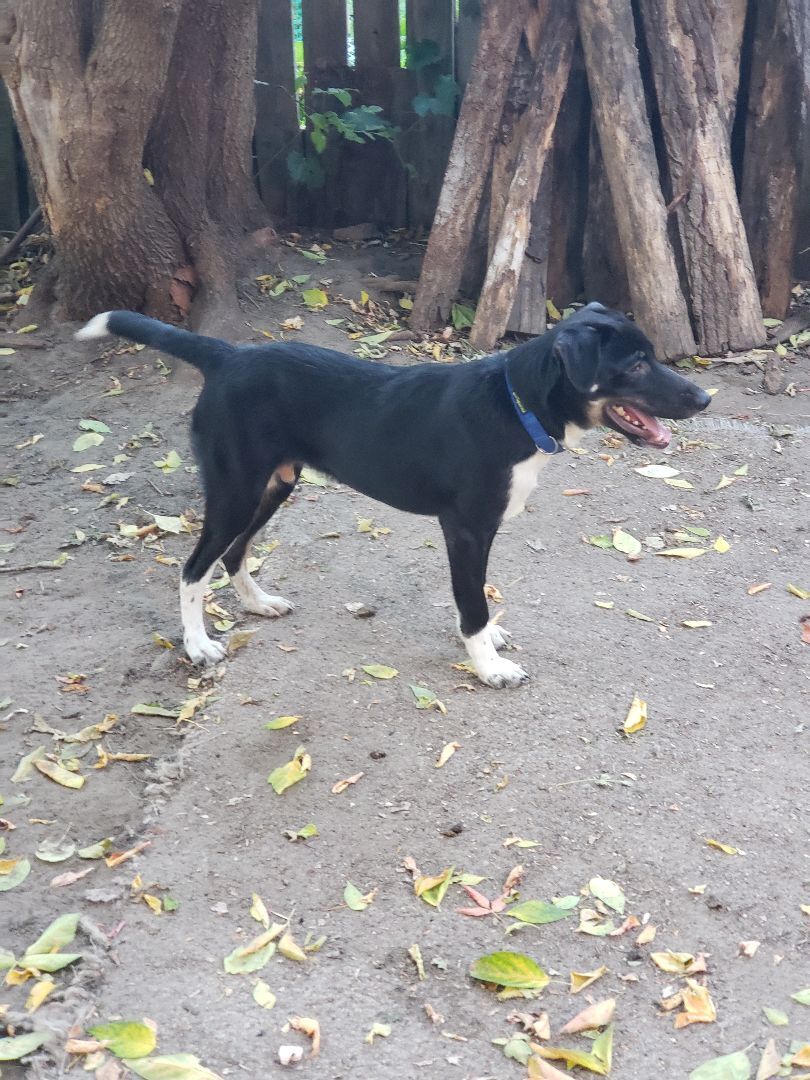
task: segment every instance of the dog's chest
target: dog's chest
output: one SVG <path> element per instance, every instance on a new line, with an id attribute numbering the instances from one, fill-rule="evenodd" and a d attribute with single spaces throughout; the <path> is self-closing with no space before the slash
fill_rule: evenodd
<path id="1" fill-rule="evenodd" d="M 512 519 L 524 510 L 526 502 L 536 486 L 541 471 L 549 461 L 553 460 L 553 455 L 545 454 L 539 451 L 533 455 L 513 466 L 510 485 L 508 502 L 504 514 L 504 520 Z M 577 445 L 583 434 L 583 430 L 573 425 L 566 425 L 564 440 L 568 447 Z"/>

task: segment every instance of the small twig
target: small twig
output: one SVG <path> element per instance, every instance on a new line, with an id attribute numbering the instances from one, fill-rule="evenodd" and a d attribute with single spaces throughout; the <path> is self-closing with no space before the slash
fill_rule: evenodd
<path id="1" fill-rule="evenodd" d="M 14 255 L 28 236 L 36 227 L 42 219 L 42 212 L 40 207 L 37 207 L 0 253 L 0 264 L 4 263 Z"/>
<path id="2" fill-rule="evenodd" d="M 64 564 L 58 565 L 43 562 L 13 567 L 14 566 L 0 566 L 0 573 L 21 573 L 36 570 L 58 570 L 64 568 Z"/>
<path id="3" fill-rule="evenodd" d="M 170 493 L 165 492 L 159 489 L 153 481 L 147 476 L 147 481 L 152 488 L 156 491 L 156 493 L 162 497 L 169 497 Z"/>

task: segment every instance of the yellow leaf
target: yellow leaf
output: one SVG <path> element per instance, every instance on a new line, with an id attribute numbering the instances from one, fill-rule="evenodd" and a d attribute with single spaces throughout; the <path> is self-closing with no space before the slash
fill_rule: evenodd
<path id="1" fill-rule="evenodd" d="M 636 939 L 636 945 L 645 945 L 650 943 L 656 938 L 656 927 L 649 923 L 639 934 Z"/>
<path id="2" fill-rule="evenodd" d="M 700 628 L 706 628 L 712 626 L 712 622 L 708 620 L 683 620 L 681 625 L 687 628 L 695 629 Z"/>
<path id="3" fill-rule="evenodd" d="M 803 1066 L 810 1066 L 810 1043 L 803 1046 L 790 1060 L 791 1065 L 795 1067 Z"/>
<path id="4" fill-rule="evenodd" d="M 684 975 L 700 969 L 706 970 L 701 958 L 689 953 L 677 953 L 667 949 L 667 951 L 650 953 L 650 959 L 659 969 L 669 974 Z"/>
<path id="5" fill-rule="evenodd" d="M 643 729 L 647 721 L 647 703 L 635 695 L 623 725 L 623 730 L 625 734 L 633 734 Z"/>
<path id="6" fill-rule="evenodd" d="M 730 477 L 723 475 L 714 490 L 721 490 L 729 486 L 734 483 L 734 477 Z"/>
<path id="7" fill-rule="evenodd" d="M 574 994 L 578 993 L 592 984 L 607 973 L 609 969 L 604 965 L 590 972 L 580 972 L 572 971 L 570 974 L 570 992 Z"/>
<path id="8" fill-rule="evenodd" d="M 282 716 L 270 721 L 265 724 L 265 728 L 268 730 L 280 730 L 293 725 L 301 721 L 301 717 L 296 715 L 291 715 L 289 716 Z"/>
<path id="9" fill-rule="evenodd" d="M 675 1017 L 675 1028 L 679 1029 L 694 1023 L 703 1023 L 714 1022 L 717 1017 L 716 1009 L 707 988 L 702 986 L 693 979 L 689 978 L 686 982 L 686 986 L 681 992 L 681 1000 L 684 1011 Z"/>
<path id="10" fill-rule="evenodd" d="M 594 1054 L 569 1048 L 540 1046 L 539 1044 L 530 1044 L 533 1051 L 542 1058 L 549 1060 L 563 1060 L 568 1068 L 578 1066 L 602 1076 L 607 1075 L 607 1070 L 604 1064 L 597 1059 Z"/>
<path id="11" fill-rule="evenodd" d="M 729 551 L 731 546 L 723 536 L 718 536 L 713 545 L 714 550 L 719 553 L 725 553 Z"/>
<path id="12" fill-rule="evenodd" d="M 546 307 L 548 315 L 555 321 L 560 321 L 562 318 L 561 314 L 551 299 L 546 299 Z"/>
<path id="13" fill-rule="evenodd" d="M 261 898 L 257 893 L 252 893 L 252 902 L 250 912 L 251 917 L 261 924 L 267 929 L 270 925 L 270 917 L 265 905 Z"/>
<path id="14" fill-rule="evenodd" d="M 332 786 L 331 791 L 334 794 L 339 794 L 346 790 L 350 786 L 355 785 L 364 774 L 362 771 L 348 778 L 340 780 Z"/>
<path id="15" fill-rule="evenodd" d="M 267 984 L 263 980 L 258 979 L 253 988 L 252 995 L 255 1002 L 262 1007 L 269 1010 L 273 1008 L 277 1000 L 276 995 L 272 992 Z"/>
<path id="16" fill-rule="evenodd" d="M 435 764 L 434 768 L 442 768 L 457 750 L 461 748 L 462 744 L 455 742 L 450 742 L 444 746 Z"/>
<path id="17" fill-rule="evenodd" d="M 683 478 L 670 478 L 663 480 L 667 485 L 676 488 L 688 490 L 693 490 L 693 485 L 687 480 Z"/>
<path id="18" fill-rule="evenodd" d="M 38 324 L 29 324 L 16 330 L 16 334 L 27 334 L 36 331 L 38 328 Z"/>
<path id="19" fill-rule="evenodd" d="M 614 608 L 615 604 L 613 601 L 608 601 L 594 600 L 594 605 L 601 608 L 609 610 Z"/>
<path id="20" fill-rule="evenodd" d="M 56 983 L 51 980 L 46 978 L 38 981 L 31 990 L 25 1002 L 25 1009 L 30 1013 L 34 1013 L 56 987 Z"/>
<path id="21" fill-rule="evenodd" d="M 306 954 L 294 940 L 288 931 L 281 938 L 278 944 L 278 949 L 279 953 L 288 959 L 300 962 L 304 962 L 307 958 Z"/>
<path id="22" fill-rule="evenodd" d="M 802 600 L 810 600 L 810 591 L 798 586 L 789 583 L 787 586 L 787 591 Z"/>
<path id="23" fill-rule="evenodd" d="M 667 548 L 653 553 L 658 556 L 673 557 L 688 559 L 694 559 L 705 553 L 707 549 L 690 547 Z"/>
<path id="24" fill-rule="evenodd" d="M 289 762 L 277 768 L 270 773 L 268 781 L 279 796 L 291 786 L 304 778 L 310 772 L 312 765 L 311 756 L 302 745 L 296 750 L 294 758 Z"/>
<path id="25" fill-rule="evenodd" d="M 163 910 L 161 901 L 153 895 L 143 892 L 142 897 L 143 900 L 154 914 L 158 915 L 162 914 L 162 910 Z"/>
<path id="26" fill-rule="evenodd" d="M 73 789 L 79 789 L 85 784 L 85 778 L 79 774 L 71 772 L 58 763 L 48 760 L 35 760 L 34 765 L 41 773 L 62 786 Z"/>
<path id="27" fill-rule="evenodd" d="M 739 855 L 743 853 L 740 850 L 732 846 L 718 841 L 714 839 L 706 839 L 706 845 L 721 851 L 728 855 Z"/>

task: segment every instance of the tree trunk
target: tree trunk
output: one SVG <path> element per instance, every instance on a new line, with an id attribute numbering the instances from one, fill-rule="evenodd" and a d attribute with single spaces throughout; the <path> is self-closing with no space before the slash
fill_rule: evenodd
<path id="1" fill-rule="evenodd" d="M 792 56 L 790 29 L 785 4 L 780 0 L 761 0 L 757 6 L 754 46 L 746 126 L 741 205 L 764 315 L 784 319 L 791 299 L 793 260 L 798 226 L 798 198 L 801 170 L 801 145 L 797 134 L 801 128 L 801 80 Z"/>
<path id="2" fill-rule="evenodd" d="M 10 0 L 14 24 L 7 81 L 33 181 L 55 239 L 58 314 L 75 320 L 112 307 L 130 307 L 176 321 L 187 312 L 194 274 L 186 268 L 190 259 L 198 261 L 203 300 L 234 287 L 233 246 L 222 243 L 225 232 L 230 242 L 258 202 L 250 177 L 256 0 L 241 0 L 226 7 L 225 0 L 112 0 L 92 6 L 80 0 Z M 148 137 L 154 188 L 144 175 L 144 150 Z M 207 56 L 201 57 L 199 35 L 208 32 Z M 200 60 L 199 71 L 183 66 L 191 54 Z M 200 126 L 183 132 L 181 117 Z"/>
<path id="3" fill-rule="evenodd" d="M 583 250 L 584 295 L 587 301 L 598 301 L 609 307 L 626 310 L 631 307 L 630 292 L 625 261 L 619 237 L 610 189 L 603 161 L 596 124 L 592 122 L 590 135 L 589 158 L 589 182 L 588 205 Z"/>
<path id="4" fill-rule="evenodd" d="M 475 225 L 477 211 L 493 152 L 493 135 L 502 112 L 530 0 L 514 0 L 504 7 L 498 0 L 487 0 L 476 53 L 463 101 L 439 201 L 433 223 L 411 318 L 413 327 L 425 329 L 446 321 L 461 279 L 465 259 Z"/>
<path id="5" fill-rule="evenodd" d="M 557 116 L 570 73 L 576 33 L 576 22 L 572 5 L 560 3 L 551 7 L 544 26 L 530 94 L 530 102 L 524 121 L 522 146 L 511 182 L 499 232 L 490 261 L 470 337 L 472 345 L 488 352 L 505 331 L 514 300 L 530 232 L 532 209 L 551 145 Z"/>
<path id="6" fill-rule="evenodd" d="M 673 252 L 667 234 L 666 210 L 661 193 L 652 136 L 646 113 L 630 0 L 576 0 L 594 113 L 621 242 L 625 255 L 635 317 L 654 343 L 659 356 L 673 358 L 693 353 L 695 348 L 686 302 L 680 288 Z"/>
<path id="7" fill-rule="evenodd" d="M 703 354 L 718 355 L 730 350 L 741 351 L 762 343 L 766 337 L 752 263 L 736 193 L 732 166 L 723 81 L 711 18 L 704 0 L 640 0 L 666 146 L 680 236 L 683 250 L 698 347 Z"/>

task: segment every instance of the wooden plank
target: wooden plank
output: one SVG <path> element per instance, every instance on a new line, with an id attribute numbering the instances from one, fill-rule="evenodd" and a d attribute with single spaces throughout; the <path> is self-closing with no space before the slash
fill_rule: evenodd
<path id="1" fill-rule="evenodd" d="M 355 65 L 357 69 L 391 69 L 400 67 L 399 0 L 353 0 L 354 23 Z"/>
<path id="2" fill-rule="evenodd" d="M 300 147 L 301 137 L 294 94 L 295 78 L 291 8 L 289 0 L 260 0 L 259 9 L 256 85 L 256 155 L 259 186 L 262 199 L 274 220 L 294 217 L 295 195 L 294 185 L 289 176 L 286 163 L 289 152 Z"/>
<path id="3" fill-rule="evenodd" d="M 438 57 L 435 62 L 420 69 L 418 73 L 417 80 L 422 90 L 429 92 L 437 75 L 454 73 L 454 0 L 407 0 L 406 9 L 406 39 L 410 50 L 419 42 L 433 42 L 438 48 Z"/>
<path id="4" fill-rule="evenodd" d="M 15 135 L 15 127 L 8 95 L 4 84 L 0 80 L 0 230 L 11 233 L 15 233 L 21 224 L 20 209 L 20 193 L 18 184 L 17 161 L 18 150 Z"/>
<path id="5" fill-rule="evenodd" d="M 455 79 L 462 88 L 466 85 L 476 50 L 481 24 L 481 0 L 461 0 L 455 30 Z"/>
<path id="6" fill-rule="evenodd" d="M 347 61 L 347 23 L 346 0 L 302 0 L 302 19 L 305 67 L 308 75 L 315 81 L 310 81 L 310 89 L 321 85 L 320 75 L 336 68 L 345 68 Z"/>

